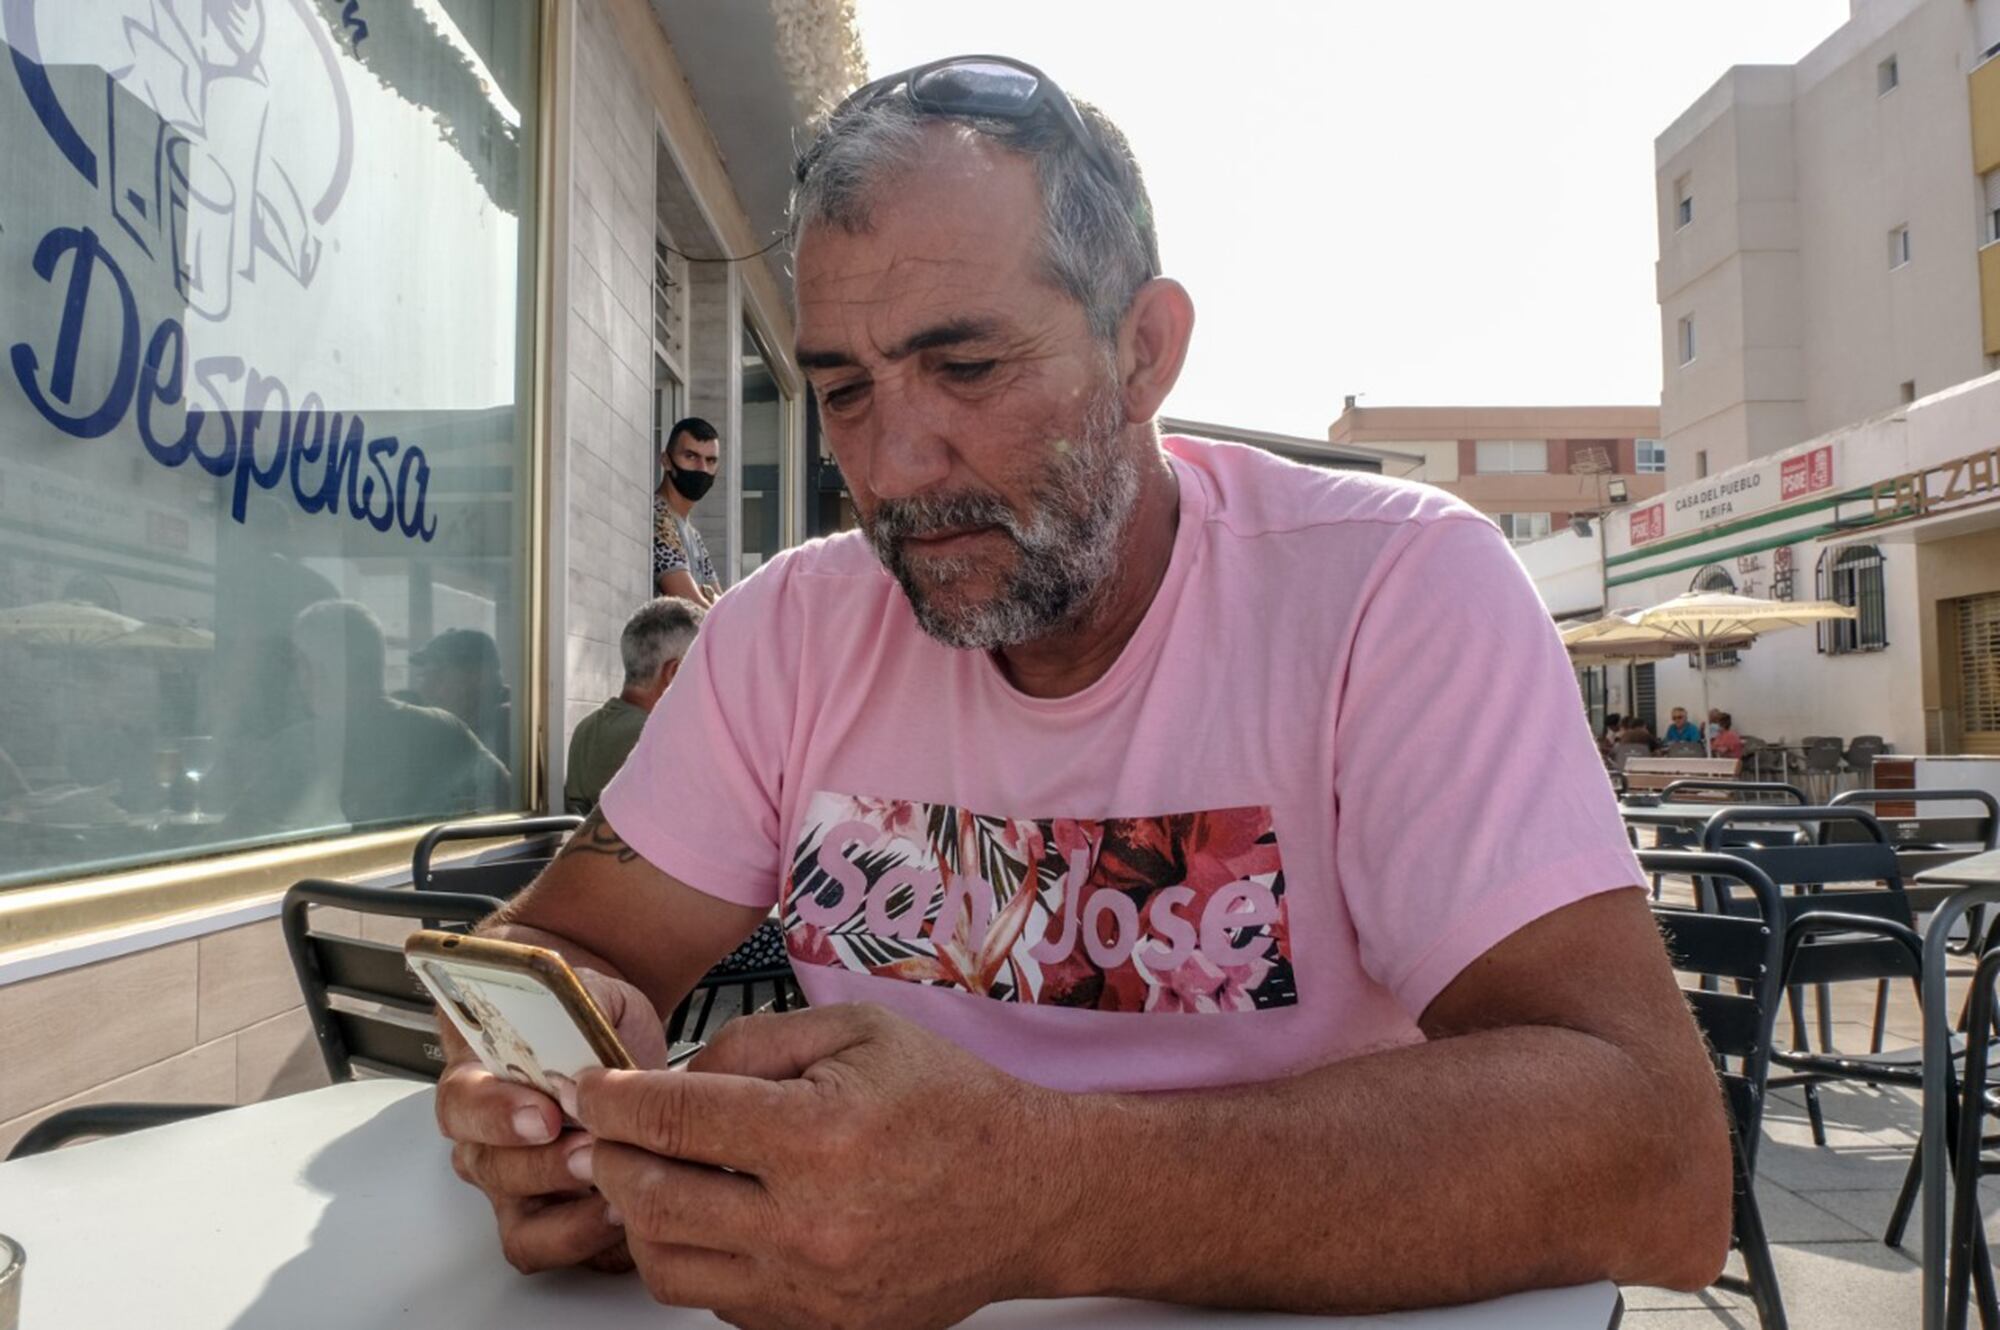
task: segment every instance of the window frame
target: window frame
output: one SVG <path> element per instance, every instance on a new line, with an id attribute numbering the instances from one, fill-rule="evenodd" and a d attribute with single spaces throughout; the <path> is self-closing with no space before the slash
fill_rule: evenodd
<path id="1" fill-rule="evenodd" d="M 1496 525 L 1500 526 L 1503 535 L 1511 545 L 1520 545 L 1545 538 L 1554 532 L 1553 514 L 1545 510 L 1507 511 L 1493 514 Z M 1530 527 L 1538 525 L 1543 529 L 1522 534 L 1515 531 L 1515 521 L 1522 518 L 1541 520 L 1538 524 L 1530 520 Z"/>
<path id="2" fill-rule="evenodd" d="M 411 850 L 433 829 L 445 823 L 504 822 L 545 807 L 549 799 L 549 711 L 547 700 L 552 635 L 547 590 L 547 510 L 553 494 L 546 478 L 555 424 L 549 378 L 556 325 L 567 313 L 555 298 L 562 259 L 549 256 L 553 220 L 566 201 L 556 170 L 558 17 L 552 0 L 528 0 L 536 38 L 534 105 L 520 107 L 533 147 L 523 158 L 523 198 L 532 208 L 520 249 L 527 258 L 517 292 L 520 411 L 526 446 L 521 462 L 526 483 L 516 496 L 527 528 L 515 556 L 521 564 L 522 607 L 517 631 L 525 646 L 520 675 L 514 682 L 513 761 L 519 775 L 518 802 L 503 808 L 322 833 L 310 830 L 259 841 L 195 848 L 159 859 L 76 869 L 0 888 L 0 929 L 11 939 L 0 964 L 0 985 L 23 965 L 29 975 L 58 972 L 277 915 L 279 898 L 291 883 L 308 876 L 388 884 L 408 880 Z M 440 848 L 438 863 L 482 856 L 489 849 L 474 841 L 462 850 Z"/>
<path id="3" fill-rule="evenodd" d="M 1719 563 L 1709 563 L 1697 569 L 1689 585 L 1689 592 L 1716 592 L 1736 594 L 1739 588 L 1738 582 L 1725 566 Z M 1706 669 L 1733 667 L 1740 662 L 1740 653 L 1735 649 L 1711 650 L 1707 654 Z M 1700 650 L 1690 650 L 1685 654 L 1691 668 L 1701 668 Z"/>
<path id="4" fill-rule="evenodd" d="M 1691 313 L 1678 318 L 1676 340 L 1676 353 L 1678 357 L 1678 364 L 1683 367 L 1694 363 L 1697 355 L 1695 316 Z"/>
<path id="5" fill-rule="evenodd" d="M 1667 456 L 1663 441 L 1658 439 L 1634 439 L 1634 474 L 1643 475 L 1659 474 L 1664 475 L 1667 469 Z M 1648 446 L 1657 452 L 1657 465 L 1649 465 L 1641 453 L 1643 448 Z"/>
<path id="6" fill-rule="evenodd" d="M 1876 542 L 1861 541 L 1831 546 L 1821 552 L 1815 571 L 1815 598 L 1857 608 L 1861 612 L 1856 620 L 1834 620 L 1817 625 L 1817 648 L 1820 654 L 1832 656 L 1865 654 L 1888 649 L 1890 645 L 1887 628 L 1886 556 Z"/>
<path id="7" fill-rule="evenodd" d="M 1475 475 L 1550 475 L 1548 441 L 1528 439 L 1482 439 L 1474 442 Z M 1516 449 L 1536 448 L 1540 449 L 1540 466 L 1525 468 L 1513 464 Z M 1490 448 L 1505 448 L 1509 464 L 1503 468 L 1489 468 L 1485 463 L 1486 451 Z"/>

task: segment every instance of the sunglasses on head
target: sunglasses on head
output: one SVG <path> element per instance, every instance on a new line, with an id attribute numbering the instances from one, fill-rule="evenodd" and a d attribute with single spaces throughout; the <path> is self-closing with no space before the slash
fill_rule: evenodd
<path id="1" fill-rule="evenodd" d="M 916 109 L 929 114 L 1027 121 L 1045 107 L 1051 110 L 1102 177 L 1115 185 L 1120 178 L 1112 163 L 1093 140 L 1074 104 L 1056 83 L 1035 67 L 1009 57 L 994 55 L 960 55 L 910 68 L 867 83 L 842 101 L 826 122 L 827 130 L 848 115 L 878 103 L 901 90 Z M 796 179 L 803 185 L 817 164 L 828 136 L 825 129 L 796 163 Z"/>

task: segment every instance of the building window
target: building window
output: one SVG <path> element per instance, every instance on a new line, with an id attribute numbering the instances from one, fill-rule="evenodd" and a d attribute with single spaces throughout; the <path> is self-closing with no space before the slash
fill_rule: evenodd
<path id="1" fill-rule="evenodd" d="M 328 25 L 325 5 L 238 4 L 191 39 L 167 6 L 35 5 L 31 51 L 9 9 L 0 72 L 40 93 L 0 97 L 9 186 L 0 246 L 0 344 L 15 347 L 0 413 L 0 775 L 0 888 L 526 806 L 532 590 L 529 575 L 538 100 L 538 7 L 501 0 L 451 0 L 449 21 L 397 22 L 384 13 L 372 39 Z M 630 315 L 634 383 L 644 383 L 646 313 Z"/>
<path id="2" fill-rule="evenodd" d="M 2000 240 L 2000 170 L 1993 170 L 1984 174 L 1981 179 L 1982 207 L 1981 244 L 1990 244 Z"/>
<path id="3" fill-rule="evenodd" d="M 1899 388 L 1900 401 L 1905 404 L 1913 403 L 1917 397 L 1915 380 L 1909 380 L 1902 383 Z"/>
<path id="4" fill-rule="evenodd" d="M 1877 78 L 1878 96 L 1886 95 L 1899 85 L 1899 71 L 1896 57 L 1893 54 L 1879 63 L 1877 69 Z"/>
<path id="5" fill-rule="evenodd" d="M 1635 443 L 1635 471 L 1639 474 L 1663 474 L 1666 470 L 1666 451 L 1662 442 L 1654 439 L 1637 439 Z"/>
<path id="6" fill-rule="evenodd" d="M 1552 514 L 1544 512 L 1500 513 L 1495 515 L 1495 520 L 1503 533 L 1512 543 L 1519 544 L 1549 536 L 1552 529 Z"/>
<path id="7" fill-rule="evenodd" d="M 1900 225 L 1889 232 L 1888 241 L 1888 249 L 1889 265 L 1891 269 L 1897 269 L 1909 263 L 1912 254 L 1909 230 L 1907 225 Z"/>
<path id="8" fill-rule="evenodd" d="M 1879 547 L 1871 543 L 1833 547 L 1821 554 L 1816 571 L 1817 597 L 1855 608 L 1859 617 L 1850 621 L 1832 621 L 1818 625 L 1819 649 L 1824 654 L 1845 654 L 1886 649 L 1887 645 L 1883 557 Z"/>
<path id="9" fill-rule="evenodd" d="M 1680 364 L 1685 365 L 1692 362 L 1696 355 L 1696 333 L 1694 317 L 1690 315 L 1680 318 L 1677 327 L 1677 345 Z"/>
<path id="10" fill-rule="evenodd" d="M 1721 564 L 1710 564 L 1700 569 L 1690 583 L 1690 592 L 1734 594 L 1738 591 L 1736 580 Z M 1711 669 L 1734 666 L 1739 663 L 1739 654 L 1735 649 L 1711 650 L 1707 655 L 1706 666 Z M 1691 666 L 1697 665 L 1698 651 L 1689 651 L 1688 658 Z"/>
<path id="11" fill-rule="evenodd" d="M 1709 474 L 1706 450 L 1697 450 L 1695 455 L 1696 471 L 1696 479 L 1704 478 Z"/>
<path id="12" fill-rule="evenodd" d="M 1546 474 L 1548 470 L 1548 452 L 1546 442 L 1541 440 L 1483 440 L 1476 443 L 1476 474 Z"/>
<path id="13" fill-rule="evenodd" d="M 1679 230 L 1691 224 L 1694 214 L 1694 206 L 1691 190 L 1691 177 L 1684 175 L 1675 182 L 1674 229 Z"/>

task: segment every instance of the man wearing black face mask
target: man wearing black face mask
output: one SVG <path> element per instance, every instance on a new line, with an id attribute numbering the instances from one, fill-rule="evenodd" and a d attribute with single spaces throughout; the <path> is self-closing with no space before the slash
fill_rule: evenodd
<path id="1" fill-rule="evenodd" d="M 704 419 L 691 417 L 680 420 L 673 426 L 662 461 L 665 472 L 654 498 L 653 576 L 658 594 L 683 597 L 706 608 L 721 594 L 719 578 L 700 534 L 690 519 L 691 508 L 711 489 L 719 466 L 719 436 L 716 428 Z"/>

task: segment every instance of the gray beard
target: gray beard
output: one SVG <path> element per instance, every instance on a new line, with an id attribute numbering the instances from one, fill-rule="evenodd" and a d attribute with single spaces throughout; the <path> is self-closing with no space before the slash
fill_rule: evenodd
<path id="1" fill-rule="evenodd" d="M 1120 437 L 1124 413 L 1114 387 L 1107 385 L 1087 406 L 1076 443 L 1057 443 L 1050 477 L 1031 494 L 1033 516 L 1024 523 L 997 497 L 980 494 L 944 495 L 883 502 L 864 526 L 873 551 L 902 587 L 923 632 L 953 648 L 993 650 L 1020 645 L 1082 621 L 1102 603 L 1118 572 L 1122 538 L 1138 497 L 1141 469 Z M 919 581 L 908 557 L 906 540 L 932 532 L 987 525 L 1005 532 L 1019 551 L 1016 566 L 999 593 L 980 603 L 945 605 L 954 583 L 977 573 L 977 563 L 967 558 L 925 559 L 930 586 Z"/>

